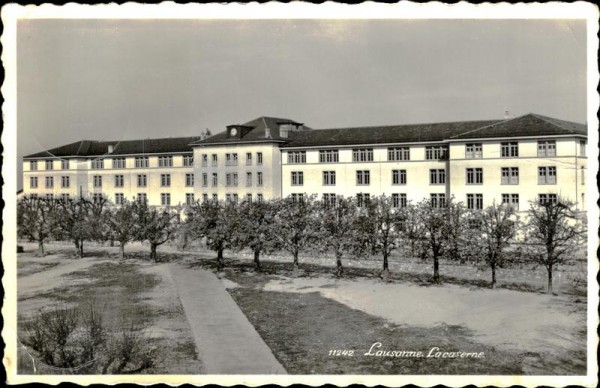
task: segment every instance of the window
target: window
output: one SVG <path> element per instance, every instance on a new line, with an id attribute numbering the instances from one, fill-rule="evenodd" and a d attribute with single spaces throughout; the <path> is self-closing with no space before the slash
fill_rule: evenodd
<path id="1" fill-rule="evenodd" d="M 581 185 L 585 185 L 586 176 L 585 171 L 585 167 L 583 166 L 582 165 L 580 169 L 581 173 Z"/>
<path id="2" fill-rule="evenodd" d="M 252 174 L 251 172 L 247 172 L 246 175 L 246 185 L 247 187 L 251 187 L 252 185 Z"/>
<path id="3" fill-rule="evenodd" d="M 93 187 L 96 188 L 101 188 L 102 186 L 102 176 L 98 175 L 94 175 L 96 176 L 93 176 Z"/>
<path id="4" fill-rule="evenodd" d="M 51 160 L 47 160 L 45 163 L 45 169 L 48 170 L 53 170 L 53 161 Z"/>
<path id="5" fill-rule="evenodd" d="M 467 208 L 470 209 L 474 209 L 479 210 L 483 209 L 483 195 L 481 194 L 467 194 Z"/>
<path id="6" fill-rule="evenodd" d="M 445 198 L 446 200 L 445 194 L 441 193 L 432 193 L 430 199 L 431 197 L 431 206 L 435 208 L 438 208 L 445 207 L 446 203 Z"/>
<path id="7" fill-rule="evenodd" d="M 138 174 L 137 177 L 137 186 L 140 187 L 146 187 L 147 185 L 147 175 L 143 174 Z"/>
<path id="8" fill-rule="evenodd" d="M 263 194 L 259 193 L 258 195 L 257 193 L 257 202 L 259 203 L 263 203 L 264 199 L 263 198 Z"/>
<path id="9" fill-rule="evenodd" d="M 49 193 L 47 194 L 46 195 L 46 199 L 49 200 L 53 200 L 54 197 L 53 194 Z"/>
<path id="10" fill-rule="evenodd" d="M 445 173 L 445 169 L 430 169 L 430 183 L 431 185 L 440 184 L 445 184 L 445 180 L 446 176 Z"/>
<path id="11" fill-rule="evenodd" d="M 539 202 L 541 205 L 550 204 L 550 203 L 555 204 L 557 203 L 557 195 L 555 194 L 539 194 Z"/>
<path id="12" fill-rule="evenodd" d="M 208 175 L 207 173 L 203 173 L 202 176 L 202 185 L 203 187 L 207 187 L 208 185 Z"/>
<path id="13" fill-rule="evenodd" d="M 467 168 L 466 170 L 467 184 L 483 184 L 483 169 L 481 168 Z"/>
<path id="14" fill-rule="evenodd" d="M 288 164 L 297 164 L 306 163 L 306 152 L 304 151 L 289 151 L 288 154 Z"/>
<path id="15" fill-rule="evenodd" d="M 334 171 L 324 171 L 323 174 L 323 185 L 336 185 L 336 172 Z"/>
<path id="16" fill-rule="evenodd" d="M 115 175 L 115 187 L 119 188 L 120 187 L 124 187 L 124 175 Z"/>
<path id="17" fill-rule="evenodd" d="M 212 176 L 212 186 L 215 187 L 218 185 L 218 175 L 217 173 L 213 173 Z"/>
<path id="18" fill-rule="evenodd" d="M 61 193 L 60 196 L 60 200 L 64 202 L 68 201 L 70 198 L 70 197 L 69 193 Z"/>
<path id="19" fill-rule="evenodd" d="M 53 177 L 46 177 L 45 180 L 45 187 L 48 188 L 53 188 L 53 181 L 54 183 Z"/>
<path id="20" fill-rule="evenodd" d="M 169 187 L 171 184 L 171 175 L 169 174 L 161 174 L 161 187 Z"/>
<path id="21" fill-rule="evenodd" d="M 171 197 L 170 193 L 161 193 L 161 205 L 164 206 L 170 206 L 171 204 Z"/>
<path id="22" fill-rule="evenodd" d="M 231 173 L 227 173 L 226 176 L 226 186 L 229 187 L 232 185 L 232 175 Z"/>
<path id="23" fill-rule="evenodd" d="M 70 168 L 70 161 L 68 160 L 61 160 L 61 169 L 64 170 L 69 170 Z"/>
<path id="24" fill-rule="evenodd" d="M 257 172 L 257 186 L 263 186 L 263 173 L 261 172 Z"/>
<path id="25" fill-rule="evenodd" d="M 406 170 L 392 170 L 392 184 L 397 185 L 405 185 L 407 181 L 406 174 Z"/>
<path id="26" fill-rule="evenodd" d="M 301 193 L 292 193 L 291 196 L 292 202 L 302 202 L 303 200 L 303 194 Z"/>
<path id="27" fill-rule="evenodd" d="M 173 157 L 171 156 L 162 156 L 158 157 L 158 166 L 161 167 L 172 167 L 173 165 Z"/>
<path id="28" fill-rule="evenodd" d="M 126 166 L 126 159 L 124 158 L 113 158 L 112 160 L 112 164 L 114 169 L 124 169 Z"/>
<path id="29" fill-rule="evenodd" d="M 248 152 L 247 154 L 246 152 L 246 165 L 252 165 L 252 153 Z"/>
<path id="30" fill-rule="evenodd" d="M 370 171 L 368 170 L 358 170 L 360 171 L 356 171 L 356 184 L 359 185 L 370 185 Z"/>
<path id="31" fill-rule="evenodd" d="M 208 155 L 206 154 L 202 154 L 202 161 L 201 163 L 202 167 L 207 167 L 208 165 Z"/>
<path id="32" fill-rule="evenodd" d="M 233 173 L 232 175 L 233 179 L 233 186 L 236 187 L 238 186 L 238 175 L 237 173 Z M 237 194 L 236 195 L 237 197 Z"/>
<path id="33" fill-rule="evenodd" d="M 555 166 L 551 166 L 549 167 L 539 167 L 538 170 L 538 184 L 556 184 L 556 168 Z"/>
<path id="34" fill-rule="evenodd" d="M 185 186 L 188 187 L 193 187 L 194 185 L 194 174 L 192 173 L 187 173 L 189 174 L 185 174 Z"/>
<path id="35" fill-rule="evenodd" d="M 362 193 L 358 193 L 357 196 L 357 206 L 359 207 L 363 207 L 367 205 L 369 203 L 370 199 L 370 194 Z"/>
<path id="36" fill-rule="evenodd" d="M 353 162 L 368 162 L 373 161 L 373 149 L 371 148 L 365 148 L 363 149 L 353 149 Z"/>
<path id="37" fill-rule="evenodd" d="M 517 210 L 519 209 L 519 194 L 502 194 L 502 205 L 510 206 Z"/>
<path id="38" fill-rule="evenodd" d="M 327 193 L 323 194 L 323 204 L 328 207 L 331 207 L 336 206 L 337 198 L 336 199 L 336 194 L 330 193 Z"/>
<path id="39" fill-rule="evenodd" d="M 208 201 L 208 194 L 204 193 L 203 196 L 203 201 L 206 202 Z"/>
<path id="40" fill-rule="evenodd" d="M 246 194 L 246 202 L 248 202 L 248 203 L 252 202 L 252 195 L 253 194 L 250 193 Z"/>
<path id="41" fill-rule="evenodd" d="M 397 208 L 401 207 L 403 208 L 407 206 L 407 197 L 405 193 L 397 194 L 399 193 L 396 193 L 392 194 L 392 201 L 393 207 Z"/>
<path id="42" fill-rule="evenodd" d="M 517 157 L 519 156 L 518 147 L 518 142 L 502 142 L 501 145 L 501 157 Z"/>
<path id="43" fill-rule="evenodd" d="M 94 193 L 92 196 L 93 203 L 94 202 L 101 202 L 104 198 L 102 194 L 100 193 Z"/>
<path id="44" fill-rule="evenodd" d="M 234 193 L 233 196 L 233 203 L 236 203 L 236 205 L 239 201 L 239 197 L 237 193 Z"/>
<path id="45" fill-rule="evenodd" d="M 445 146 L 427 146 L 426 149 L 426 160 L 442 160 L 447 158 L 447 147 Z"/>
<path id="46" fill-rule="evenodd" d="M 38 162 L 36 161 L 30 161 L 30 170 L 33 171 L 37 171 L 38 169 Z"/>
<path id="47" fill-rule="evenodd" d="M 38 177 L 30 177 L 30 188 L 38 188 Z"/>
<path id="48" fill-rule="evenodd" d="M 320 150 L 319 153 L 319 162 L 322 163 L 335 163 L 339 162 L 339 154 L 338 150 Z"/>
<path id="49" fill-rule="evenodd" d="M 122 205 L 124 202 L 124 194 L 122 193 L 115 193 L 115 204 L 118 205 Z"/>
<path id="50" fill-rule="evenodd" d="M 295 186 L 299 186 L 303 185 L 303 172 L 291 172 L 291 185 Z"/>
<path id="51" fill-rule="evenodd" d="M 68 176 L 62 176 L 61 179 L 61 187 L 64 188 L 69 188 L 70 186 L 70 177 Z"/>
<path id="52" fill-rule="evenodd" d="M 186 193 L 186 205 L 193 205 L 195 201 L 194 198 L 194 193 Z M 205 194 L 204 194 L 205 196 L 207 195 Z"/>
<path id="53" fill-rule="evenodd" d="M 399 161 L 410 160 L 410 148 L 408 147 L 395 147 L 393 148 L 388 148 L 388 161 Z"/>
<path id="54" fill-rule="evenodd" d="M 30 198 L 34 199 L 32 198 L 38 198 L 38 194 L 32 194 L 31 193 Z"/>
<path id="55" fill-rule="evenodd" d="M 238 154 L 236 153 L 231 153 L 233 154 L 227 153 L 226 156 L 226 166 L 237 166 L 238 164 Z"/>
<path id="56" fill-rule="evenodd" d="M 586 149 L 587 141 L 585 140 L 580 140 L 579 145 L 580 143 L 580 156 L 586 156 Z"/>
<path id="57" fill-rule="evenodd" d="M 470 144 L 466 144 L 466 152 L 465 157 L 468 159 L 478 158 L 482 158 L 482 144 L 480 143 L 468 143 Z"/>
<path id="58" fill-rule="evenodd" d="M 218 202 L 218 195 L 216 194 L 212 194 L 212 198 L 213 202 Z"/>
<path id="59" fill-rule="evenodd" d="M 212 154 L 212 160 L 211 165 L 214 167 L 218 165 L 218 155 L 216 154 Z"/>
<path id="60" fill-rule="evenodd" d="M 186 167 L 192 167 L 194 159 L 192 155 L 184 155 L 183 158 L 183 166 Z"/>
<path id="61" fill-rule="evenodd" d="M 226 196 L 226 200 L 227 202 L 231 202 L 232 198 L 231 200 L 231 194 L 227 193 Z"/>
<path id="62" fill-rule="evenodd" d="M 149 158 L 147 157 L 136 157 L 135 160 L 135 167 L 138 168 L 148 168 L 149 166 Z"/>
<path id="63" fill-rule="evenodd" d="M 94 169 L 104 169 L 104 160 L 102 159 L 93 159 L 91 163 L 91 168 Z"/>
<path id="64" fill-rule="evenodd" d="M 257 152 L 257 165 L 262 165 L 263 163 L 263 156 L 262 152 Z"/>
<path id="65" fill-rule="evenodd" d="M 538 141 L 538 149 L 537 156 L 539 157 L 543 157 L 556 156 L 556 145 L 555 141 Z"/>
<path id="66" fill-rule="evenodd" d="M 145 194 L 147 193 L 138 193 L 138 202 L 141 203 L 147 203 L 148 201 L 148 195 Z"/>
<path id="67" fill-rule="evenodd" d="M 501 184 L 506 185 L 510 184 L 513 185 L 519 184 L 519 168 L 517 167 L 502 167 L 501 170 Z"/>

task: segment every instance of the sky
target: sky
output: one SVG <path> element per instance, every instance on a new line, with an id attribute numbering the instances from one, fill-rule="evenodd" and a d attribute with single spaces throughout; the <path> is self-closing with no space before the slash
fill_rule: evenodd
<path id="1" fill-rule="evenodd" d="M 17 124 L 19 169 L 24 155 L 81 140 L 120 140 L 172 136 L 194 136 L 207 127 L 214 133 L 223 131 L 226 125 L 244 123 L 262 115 L 289 118 L 315 128 L 349 127 L 504 118 L 507 109 L 513 117 L 531 112 L 582 123 L 586 123 L 586 21 L 561 20 L 101 20 L 20 20 L 17 29 Z"/>

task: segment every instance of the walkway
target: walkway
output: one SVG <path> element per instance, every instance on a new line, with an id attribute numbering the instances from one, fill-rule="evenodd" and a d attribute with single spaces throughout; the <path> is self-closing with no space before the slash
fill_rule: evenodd
<path id="1" fill-rule="evenodd" d="M 194 337 L 199 357 L 203 364 L 203 372 L 207 374 L 286 374 L 285 370 L 273 355 L 271 351 L 239 308 L 215 274 L 207 270 L 187 268 L 178 263 L 169 263 L 169 269 L 174 282 Z"/>

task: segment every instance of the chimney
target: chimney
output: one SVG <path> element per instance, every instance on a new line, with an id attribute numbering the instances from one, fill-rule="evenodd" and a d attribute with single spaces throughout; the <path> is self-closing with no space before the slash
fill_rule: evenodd
<path id="1" fill-rule="evenodd" d="M 108 154 L 112 154 L 114 151 L 114 146 L 112 145 L 108 145 Z"/>
<path id="2" fill-rule="evenodd" d="M 510 118 L 510 112 L 507 110 L 505 110 L 504 119 L 506 120 Z"/>

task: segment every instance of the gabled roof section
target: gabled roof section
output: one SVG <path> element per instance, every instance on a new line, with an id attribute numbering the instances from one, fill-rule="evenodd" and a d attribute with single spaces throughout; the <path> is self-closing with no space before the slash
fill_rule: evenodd
<path id="1" fill-rule="evenodd" d="M 279 130 L 279 124 L 284 124 L 288 123 L 295 124 L 302 124 L 290 119 L 263 116 L 240 125 L 253 128 L 247 134 L 240 139 L 238 138 L 229 138 L 226 132 L 222 132 L 205 139 L 191 143 L 192 146 L 203 145 L 237 143 L 254 142 L 270 142 L 275 141 L 279 142 L 287 140 L 281 137 Z M 311 128 L 304 126 L 304 130 L 310 130 Z M 266 136 L 268 127 L 269 131 L 269 137 Z M 291 137 L 293 132 L 289 132 Z"/>
<path id="2" fill-rule="evenodd" d="M 301 147 L 368 144 L 403 143 L 444 141 L 450 137 L 498 122 L 498 120 L 487 120 L 483 121 L 471 121 L 440 123 L 382 126 L 324 129 L 314 130 L 306 134 L 295 132 L 290 133 L 288 141 L 283 147 Z"/>
<path id="3" fill-rule="evenodd" d="M 121 141 L 96 141 L 84 140 L 44 151 L 25 156 L 24 159 L 35 158 L 88 157 L 98 156 L 140 154 L 180 153 L 188 153 L 193 151 L 189 144 L 199 139 L 199 135 L 194 137 L 180 137 L 153 139 L 127 140 Z M 108 151 L 109 146 L 113 146 L 113 152 L 109 154 Z"/>
<path id="4" fill-rule="evenodd" d="M 524 137 L 536 136 L 578 135 L 587 136 L 587 125 L 556 119 L 536 114 L 531 113 L 515 118 L 501 121 L 450 137 L 450 140 L 484 138 Z"/>

